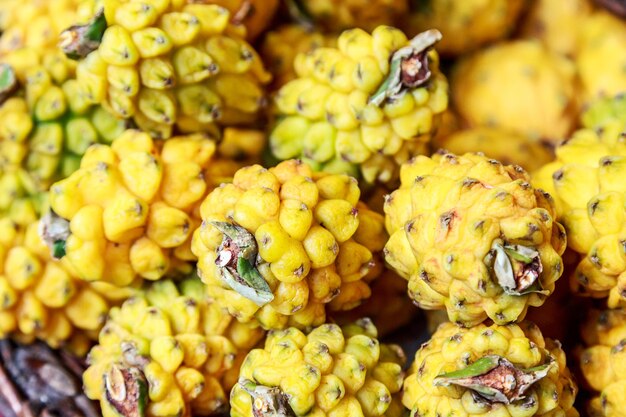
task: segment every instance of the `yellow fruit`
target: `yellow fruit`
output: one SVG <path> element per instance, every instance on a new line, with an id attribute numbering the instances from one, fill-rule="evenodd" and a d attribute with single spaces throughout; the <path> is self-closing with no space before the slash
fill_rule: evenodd
<path id="1" fill-rule="evenodd" d="M 488 318 L 501 325 L 523 319 L 529 306 L 540 306 L 553 291 L 556 281 L 563 272 L 562 254 L 566 243 L 563 227 L 555 221 L 556 213 L 552 199 L 544 192 L 531 186 L 528 174 L 520 166 L 507 166 L 479 154 L 456 155 L 441 152 L 431 158 L 420 156 L 403 166 L 401 172 L 401 186 L 388 197 L 385 204 L 386 224 L 390 237 L 385 248 L 385 261 L 399 274 L 408 280 L 409 295 L 423 309 L 446 309 L 451 322 L 470 328 Z"/>
<path id="2" fill-rule="evenodd" d="M 453 100 L 460 116 L 470 127 L 479 126 L 497 127 L 520 133 L 534 139 L 557 143 L 570 133 L 575 124 L 576 106 L 574 85 L 575 67 L 569 60 L 546 49 L 538 41 L 514 41 L 493 46 L 478 52 L 460 62 L 455 69 L 451 83 Z"/>
<path id="3" fill-rule="evenodd" d="M 551 51 L 564 55 L 572 57 L 576 56 L 581 30 L 581 26 L 592 11 L 592 2 L 588 0 L 536 0 L 531 2 L 529 10 L 521 24 L 521 37 L 538 39 Z"/>
<path id="4" fill-rule="evenodd" d="M 252 41 L 257 38 L 260 34 L 264 32 L 271 22 L 278 8 L 279 0 L 204 0 L 203 4 L 215 4 L 223 7 L 229 10 L 232 16 L 231 22 L 244 25 L 246 29 L 246 39 Z"/>
<path id="5" fill-rule="evenodd" d="M 327 309 L 336 311 L 352 309 L 370 296 L 369 280 L 380 272 L 378 254 L 386 239 L 382 216 L 370 210 L 359 200 L 360 192 L 356 180 L 346 175 L 319 174 L 300 161 L 293 160 L 284 162 L 269 170 L 258 165 L 242 168 L 234 175 L 233 184 L 224 184 L 209 194 L 201 207 L 202 226 L 194 233 L 192 251 L 198 258 L 199 273 L 214 301 L 243 322 L 258 321 L 264 328 L 307 327 L 324 323 Z"/>
<path id="6" fill-rule="evenodd" d="M 437 143 L 437 148 L 442 148 L 456 154 L 462 154 L 470 152 L 482 152 L 488 157 L 498 160 L 507 165 L 513 164 L 521 166 L 529 172 L 535 171 L 553 159 L 552 153 L 546 145 L 529 139 L 523 135 L 502 129 L 485 127 L 477 127 L 471 129 L 459 131 L 448 136 L 442 141 Z"/>
<path id="7" fill-rule="evenodd" d="M 74 26 L 63 33 L 61 45 L 68 55 L 78 58 L 77 77 L 81 89 L 79 93 L 87 102 L 100 103 L 118 117 L 132 120 L 142 129 L 159 138 L 169 138 L 177 131 L 186 132 L 209 131 L 216 134 L 218 126 L 251 125 L 258 120 L 265 103 L 264 85 L 271 80 L 255 50 L 244 40 L 245 32 L 229 22 L 232 16 L 229 10 L 211 2 L 176 2 L 172 3 L 155 0 L 144 2 L 104 1 L 102 10 L 98 0 L 85 0 L 80 10 L 79 19 L 88 22 L 81 26 Z"/>
<path id="8" fill-rule="evenodd" d="M 77 272 L 81 278 L 90 281 L 104 281 L 124 286 L 138 279 L 157 280 L 169 274 L 189 273 L 196 259 L 190 250 L 191 236 L 200 223 L 198 208 L 205 196 L 222 181 L 228 179 L 240 165 L 236 158 L 246 156 L 248 151 L 256 152 L 257 143 L 242 149 L 238 144 L 239 139 L 261 140 L 255 132 L 236 131 L 225 134 L 225 141 L 218 145 L 211 137 L 200 134 L 173 137 L 167 141 L 155 141 L 145 132 L 128 130 L 116 139 L 111 146 L 97 145 L 90 147 L 83 158 L 79 169 L 67 178 L 52 185 L 49 202 L 54 213 L 52 221 L 67 228 L 63 234 L 55 239 L 63 244 L 66 252 L 64 258 Z"/>
<path id="9" fill-rule="evenodd" d="M 582 256 L 575 271 L 571 276 L 571 287 L 578 293 L 598 298 L 608 297 L 608 304 L 610 308 L 626 305 L 626 258 L 624 248 L 626 236 L 626 209 L 624 205 L 626 194 L 626 184 L 623 180 L 626 167 L 626 144 L 623 133 L 623 123 L 617 121 L 607 124 L 600 130 L 585 129 L 577 131 L 569 140 L 556 149 L 557 160 L 545 166 L 535 174 L 533 180 L 535 185 L 548 191 L 555 199 L 559 222 L 564 225 L 568 236 L 568 247 Z"/>
<path id="10" fill-rule="evenodd" d="M 579 415 L 573 406 L 578 389 L 566 365 L 566 358 L 559 342 L 544 338 L 538 327 L 530 322 L 523 322 L 518 324 L 486 326 L 482 324 L 470 329 L 462 329 L 451 323 L 443 323 L 429 341 L 420 348 L 404 382 L 402 402 L 415 415 L 430 417 L 442 415 L 452 415 L 460 417 L 479 416 L 554 416 L 575 417 Z"/>
<path id="11" fill-rule="evenodd" d="M 367 183 L 396 181 L 399 164 L 422 152 L 436 127 L 439 116 L 447 107 L 447 81 L 438 68 L 438 56 L 432 48 L 441 35 L 436 30 L 426 31 L 410 41 L 398 29 L 381 25 L 370 34 L 360 29 L 346 30 L 337 39 L 337 48 L 318 48 L 308 54 L 296 58 L 296 73 L 298 77 L 284 85 L 278 92 L 275 98 L 277 121 L 270 136 L 270 145 L 273 155 L 281 160 L 299 157 L 310 163 L 317 169 L 328 172 L 360 174 Z"/>
<path id="12" fill-rule="evenodd" d="M 301 7 L 305 15 L 319 25 L 330 31 L 337 31 L 354 28 L 360 28 L 369 31 L 380 25 L 394 25 L 402 15 L 408 11 L 408 0 L 402 0 L 296 0 L 295 2 Z"/>
<path id="13" fill-rule="evenodd" d="M 268 69 L 273 75 L 272 89 L 276 90 L 297 77 L 296 72 L 296 68 L 306 60 L 305 55 L 311 53 L 316 49 L 322 47 L 332 47 L 336 46 L 336 38 L 311 29 L 298 25 L 293 24 L 282 26 L 266 34 L 261 49 L 261 55 Z"/>
<path id="14" fill-rule="evenodd" d="M 177 284 L 170 280 L 153 283 L 121 306 L 111 309 L 106 325 L 100 333 L 99 344 L 92 349 L 88 358 L 89 367 L 83 375 L 84 390 L 89 398 L 100 401 L 104 415 L 145 415 L 149 417 L 183 415 L 212 415 L 228 411 L 228 393 L 238 378 L 240 364 L 244 357 L 263 337 L 263 331 L 237 322 L 223 313 L 218 306 L 205 298 L 201 282 L 196 278 L 188 278 Z"/>
<path id="15" fill-rule="evenodd" d="M 462 54 L 478 49 L 488 43 L 496 41 L 505 37 L 514 30 L 517 19 L 523 9 L 524 0 L 429 0 L 420 3 L 418 7 L 403 21 L 403 27 L 407 34 L 412 35 L 432 27 L 436 28 L 442 32 L 443 38 L 437 49 L 443 55 L 454 56 Z"/>
<path id="16" fill-rule="evenodd" d="M 624 376 L 624 369 L 626 362 L 624 347 L 626 339 L 626 312 L 622 309 L 601 311 L 591 310 L 587 319 L 582 328 L 582 336 L 586 347 L 580 358 L 580 365 L 585 384 L 592 390 L 592 396 L 587 405 L 587 415 L 595 417 L 624 417 L 624 391 L 626 384 Z"/>
<path id="17" fill-rule="evenodd" d="M 406 357 L 399 346 L 378 343 L 376 327 L 367 318 L 341 328 L 335 324 L 324 324 L 311 330 L 306 334 L 294 328 L 271 332 L 268 336 L 263 349 L 252 350 L 242 364 L 239 381 L 231 393 L 231 417 L 246 417 L 255 415 L 330 416 L 379 416 L 400 417 L 404 412 L 398 401 L 403 376 L 402 367 Z"/>
<path id="18" fill-rule="evenodd" d="M 626 64 L 626 50 L 622 47 L 626 41 L 626 25 L 623 20 L 606 12 L 598 11 L 584 21 L 580 29 L 580 43 L 576 59 L 577 70 L 582 87 L 582 99 L 587 102 L 602 97 L 610 97 L 626 91 L 626 75 L 624 71 Z M 602 62 L 601 75 L 598 74 L 597 62 Z"/>
<path id="19" fill-rule="evenodd" d="M 52 259 L 45 244 L 38 235 L 39 222 L 32 223 L 27 227 L 19 227 L 8 218 L 3 216 L 0 220 L 0 291 L 0 338 L 13 337 L 23 341 L 41 340 L 54 348 L 67 346 L 81 356 L 85 354 L 93 337 L 102 327 L 107 314 L 116 297 L 129 297 L 135 291 L 130 287 L 124 289 L 96 287 L 80 280 L 69 265 Z"/>

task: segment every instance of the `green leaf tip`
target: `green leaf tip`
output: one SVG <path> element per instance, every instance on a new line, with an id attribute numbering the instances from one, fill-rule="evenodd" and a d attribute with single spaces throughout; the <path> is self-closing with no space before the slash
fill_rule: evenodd
<path id="1" fill-rule="evenodd" d="M 103 36 L 108 26 L 103 9 L 100 9 L 92 19 L 88 23 L 81 25 L 74 25 L 63 31 L 60 35 L 59 46 L 68 58 L 77 60 L 84 58 L 99 47 Z"/>

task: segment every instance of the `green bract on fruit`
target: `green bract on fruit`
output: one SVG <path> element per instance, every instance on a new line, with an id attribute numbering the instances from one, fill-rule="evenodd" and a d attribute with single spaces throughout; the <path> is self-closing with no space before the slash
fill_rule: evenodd
<path id="1" fill-rule="evenodd" d="M 237 381 L 240 365 L 246 353 L 264 336 L 261 330 L 238 322 L 227 315 L 216 305 L 207 299 L 202 283 L 196 278 L 189 278 L 177 283 L 167 280 L 153 283 L 121 306 L 111 309 L 106 325 L 100 333 L 99 344 L 90 351 L 88 359 L 89 367 L 83 375 L 84 388 L 89 397 L 100 402 L 104 417 L 123 416 L 138 416 L 155 417 L 196 415 L 201 416 L 216 415 L 228 411 L 228 392 Z"/>
<path id="2" fill-rule="evenodd" d="M 404 413 L 399 397 L 403 376 L 402 367 L 405 361 L 404 354 L 399 346 L 379 344 L 376 328 L 367 318 L 352 324 L 341 327 L 334 324 L 324 324 L 306 333 L 294 328 L 269 332 L 264 348 L 252 350 L 243 362 L 239 379 L 231 394 L 231 417 L 270 416 L 296 417 L 305 416 L 345 416 L 355 417 L 376 416 L 399 417 Z"/>
<path id="3" fill-rule="evenodd" d="M 133 120 L 138 126 L 156 137 L 165 138 L 172 136 L 174 130 L 183 132 L 216 131 L 217 126 L 251 125 L 258 120 L 265 101 L 264 84 L 271 79 L 254 49 L 244 39 L 245 31 L 236 30 L 230 22 L 231 15 L 228 10 L 217 5 L 198 2 L 151 0 L 144 2 L 105 1 L 101 10 L 97 0 L 88 0 L 81 14 L 91 18 L 89 22 L 69 28 L 62 35 L 61 46 L 68 56 L 78 58 L 77 75 L 81 95 L 89 102 L 102 104 L 117 117 Z"/>
<path id="4" fill-rule="evenodd" d="M 565 249 L 566 240 L 563 227 L 555 221 L 556 213 L 552 199 L 549 195 L 531 186 L 528 174 L 519 166 L 507 166 L 479 154 L 466 154 L 462 156 L 446 153 L 437 153 L 431 158 L 419 156 L 403 166 L 401 172 L 401 186 L 388 197 L 385 204 L 386 224 L 390 237 L 385 248 L 385 258 L 389 265 L 408 281 L 409 294 L 420 307 L 427 309 L 446 309 L 450 320 L 462 326 L 473 326 L 489 318 L 500 325 L 523 319 L 529 306 L 540 306 L 553 291 L 556 281 L 563 272 L 562 254 Z"/>
<path id="5" fill-rule="evenodd" d="M 318 170 L 336 173 L 350 172 L 362 176 L 366 182 L 388 182 L 397 179 L 398 165 L 416 154 L 423 153 L 437 123 L 438 117 L 447 107 L 447 81 L 440 71 L 436 52 L 432 49 L 441 36 L 437 30 L 427 31 L 410 40 L 398 29 L 381 25 L 370 34 L 360 29 L 347 30 L 337 38 L 337 48 L 321 47 L 297 58 L 296 72 L 297 78 L 284 85 L 278 92 L 275 99 L 277 121 L 270 135 L 270 144 L 273 155 L 278 159 L 301 158 Z"/>
<path id="6" fill-rule="evenodd" d="M 316 173 L 305 163 L 291 159 L 269 169 L 256 165 L 241 169 L 234 176 L 232 184 L 223 184 L 208 195 L 200 210 L 203 223 L 194 235 L 192 250 L 197 257 L 200 276 L 207 285 L 208 293 L 217 303 L 243 322 L 255 320 L 268 329 L 292 326 L 302 328 L 324 324 L 327 310 L 350 310 L 371 296 L 369 281 L 381 272 L 380 254 L 387 236 L 384 230 L 383 217 L 359 201 L 360 191 L 356 180 L 346 175 Z"/>
<path id="7" fill-rule="evenodd" d="M 500 415 L 505 416 L 553 416 L 578 417 L 578 413 L 573 406 L 577 391 L 577 387 L 566 365 L 566 358 L 559 342 L 544 338 L 538 327 L 529 322 L 504 326 L 496 325 L 487 326 L 482 324 L 470 329 L 462 329 L 451 323 L 442 324 L 427 343 L 420 348 L 404 382 L 402 401 L 405 407 L 411 409 L 411 415 L 424 417 L 453 416 L 463 417 Z"/>

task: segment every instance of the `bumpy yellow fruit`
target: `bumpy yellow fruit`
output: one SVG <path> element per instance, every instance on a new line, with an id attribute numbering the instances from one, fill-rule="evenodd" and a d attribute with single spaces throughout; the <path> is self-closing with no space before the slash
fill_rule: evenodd
<path id="1" fill-rule="evenodd" d="M 621 123 L 626 131 L 626 91 L 616 96 L 602 98 L 595 100 L 581 113 L 580 118 L 581 123 L 585 128 L 600 129 L 617 122 Z"/>
<path id="2" fill-rule="evenodd" d="M 505 37 L 515 28 L 515 24 L 524 6 L 524 0 L 427 0 L 420 3 L 416 10 L 406 18 L 402 26 L 409 35 L 434 27 L 442 32 L 443 38 L 438 48 L 441 54 L 455 56 L 475 50 L 488 43 L 496 41 Z"/>
<path id="3" fill-rule="evenodd" d="M 449 416 L 467 417 L 472 416 L 554 416 L 575 417 L 579 415 L 573 406 L 577 391 L 577 387 L 566 365 L 566 358 L 559 342 L 544 338 L 537 326 L 529 322 L 504 326 L 496 325 L 487 326 L 482 324 L 470 329 L 462 329 L 451 323 L 443 323 L 429 341 L 420 348 L 404 382 L 403 405 L 411 410 L 411 415 L 426 417 Z"/>
<path id="4" fill-rule="evenodd" d="M 366 318 L 353 324 L 342 327 L 334 324 L 323 324 L 306 334 L 295 328 L 272 332 L 268 335 L 264 349 L 255 349 L 249 353 L 242 365 L 239 381 L 231 393 L 231 417 L 247 417 L 259 415 L 311 416 L 320 417 L 329 416 L 372 417 L 377 416 L 398 417 L 404 415 L 398 396 L 402 385 L 404 354 L 399 346 L 379 344 L 376 327 Z"/>
<path id="5" fill-rule="evenodd" d="M 380 337 L 384 337 L 408 324 L 415 318 L 419 311 L 413 304 L 411 299 L 406 296 L 406 281 L 391 270 L 386 269 L 381 275 L 372 282 L 371 287 L 371 297 L 364 303 L 353 310 L 331 314 L 332 321 L 342 324 L 352 322 L 362 317 L 369 317 L 373 322 L 377 329 Z"/>
<path id="6" fill-rule="evenodd" d="M 314 173 L 309 166 L 293 159 L 268 170 L 258 165 L 246 167 L 236 172 L 232 184 L 224 184 L 209 194 L 201 207 L 202 226 L 194 233 L 192 251 L 197 256 L 200 276 L 206 283 L 209 294 L 215 301 L 243 322 L 258 321 L 264 328 L 306 327 L 325 323 L 326 310 L 347 310 L 356 307 L 372 293 L 367 282 L 381 270 L 378 256 L 386 240 L 382 216 L 372 211 L 359 201 L 360 193 L 356 180 L 346 175 L 326 175 Z"/>
<path id="7" fill-rule="evenodd" d="M 153 283 L 144 291 L 110 311 L 109 318 L 99 337 L 99 344 L 91 350 L 88 359 L 89 367 L 83 375 L 84 389 L 87 396 L 101 402 L 103 417 L 142 415 L 149 417 L 182 416 L 196 415 L 201 416 L 215 415 L 228 411 L 228 392 L 237 381 L 240 365 L 244 357 L 262 339 L 263 331 L 237 322 L 204 296 L 205 290 L 198 278 L 189 278 L 177 284 L 169 280 Z"/>
<path id="8" fill-rule="evenodd" d="M 322 26 L 327 30 L 333 32 L 354 28 L 359 28 L 370 31 L 380 25 L 395 25 L 399 19 L 408 9 L 408 0 L 297 0 L 293 2 L 299 5 L 306 16 L 310 18 L 317 24 Z"/>
<path id="9" fill-rule="evenodd" d="M 445 149 L 456 154 L 462 154 L 470 152 L 482 152 L 489 157 L 498 160 L 507 165 L 512 164 L 519 165 L 531 173 L 554 159 L 552 153 L 546 145 L 531 139 L 521 134 L 497 128 L 483 127 L 477 127 L 471 129 L 463 130 L 453 133 L 436 143 L 436 147 Z"/>
<path id="10" fill-rule="evenodd" d="M 12 51 L 24 48 L 46 49 L 55 47 L 61 32 L 75 21 L 77 7 L 81 0 L 2 0 L 0 4 L 0 29 L 3 33 L 0 37 L 0 56 Z"/>
<path id="11" fill-rule="evenodd" d="M 555 198 L 559 221 L 563 223 L 568 235 L 568 247 L 582 255 L 575 274 L 571 275 L 571 284 L 576 292 L 600 298 L 608 296 L 608 307 L 626 306 L 626 254 L 624 245 L 626 240 L 626 183 L 624 179 L 626 172 L 626 143 L 621 122 L 614 122 L 599 130 L 586 129 L 578 131 L 566 142 L 556 149 L 557 161 L 547 165 L 534 175 L 534 184 L 548 191 Z"/>
<path id="12" fill-rule="evenodd" d="M 557 143 L 569 134 L 575 124 L 576 108 L 574 83 L 575 67 L 568 59 L 546 49 L 537 41 L 516 41 L 493 46 L 478 52 L 462 61 L 455 69 L 451 83 L 453 99 L 459 114 L 469 126 L 486 126 L 503 128 L 521 133 L 535 139 L 541 139 Z"/>
<path id="13" fill-rule="evenodd" d="M 261 49 L 261 55 L 268 70 L 272 73 L 273 77 L 272 89 L 278 89 L 288 82 L 296 78 L 296 68 L 304 64 L 306 59 L 306 54 L 312 53 L 316 49 L 322 47 L 336 47 L 336 38 L 308 28 L 300 25 L 290 24 L 280 27 L 266 34 Z"/>
<path id="14" fill-rule="evenodd" d="M 385 258 L 388 264 L 408 281 L 409 294 L 420 307 L 427 309 L 446 309 L 451 322 L 468 327 L 475 325 L 489 318 L 500 325 L 522 320 L 529 306 L 540 306 L 553 291 L 557 280 L 563 272 L 562 254 L 565 249 L 566 239 L 563 227 L 555 221 L 556 213 L 553 201 L 549 195 L 531 186 L 528 174 L 519 166 L 507 166 L 479 154 L 454 155 L 447 153 L 438 153 L 431 158 L 420 156 L 403 166 L 401 172 L 401 187 L 388 197 L 385 207 L 387 229 L 391 236 L 385 247 Z"/>
<path id="15" fill-rule="evenodd" d="M 102 142 L 108 143 L 124 130 L 124 122 L 115 118 L 98 106 L 90 106 L 76 95 L 77 83 L 73 80 L 74 66 L 60 51 L 49 50 L 41 51 L 32 48 L 25 48 L 5 55 L 0 61 L 11 64 L 2 68 L 6 76 L 15 76 L 21 87 L 9 98 L 5 97 L 0 107 L 0 212 L 9 216 L 16 222 L 25 226 L 36 220 L 42 209 L 39 194 L 48 190 L 53 182 L 66 177 L 78 168 L 80 158 L 91 144 Z"/>
<path id="16" fill-rule="evenodd" d="M 626 41 L 626 23 L 621 19 L 606 12 L 599 11 L 586 19 L 580 30 L 580 43 L 576 60 L 577 70 L 582 86 L 583 99 L 588 102 L 601 97 L 613 96 L 626 91 L 626 73 L 624 69 L 626 65 L 626 50 L 623 46 Z M 601 75 L 598 74 L 597 62 L 602 62 Z"/>
<path id="17" fill-rule="evenodd" d="M 13 337 L 25 341 L 31 341 L 36 338 L 42 340 L 54 348 L 66 345 L 82 356 L 86 353 L 93 338 L 102 327 L 111 304 L 111 299 L 128 297 L 133 293 L 132 289 L 118 289 L 111 286 L 93 286 L 80 280 L 68 264 L 53 260 L 47 247 L 38 234 L 39 222 L 32 223 L 26 228 L 18 226 L 9 219 L 5 217 L 0 220 L 0 298 L 2 302 L 0 306 L 0 338 Z"/>
<path id="18" fill-rule="evenodd" d="M 538 39 L 551 51 L 564 55 L 572 57 L 576 55 L 581 31 L 581 26 L 592 11 L 592 5 L 590 0 L 535 0 L 530 3 L 529 10 L 521 24 L 521 37 Z"/>
<path id="19" fill-rule="evenodd" d="M 400 164 L 421 151 L 435 129 L 438 117 L 447 107 L 447 81 L 439 71 L 437 53 L 431 49 L 441 35 L 436 31 L 427 31 L 409 41 L 401 31 L 387 26 L 380 26 L 370 34 L 360 29 L 347 30 L 338 37 L 338 48 L 318 48 L 308 55 L 297 58 L 296 72 L 299 77 L 280 88 L 275 100 L 278 120 L 270 136 L 271 151 L 279 160 L 300 157 L 314 165 L 316 169 L 334 173 L 345 172 L 360 173 L 366 182 L 388 182 L 397 178 L 397 169 Z"/>
<path id="20" fill-rule="evenodd" d="M 141 128 L 156 137 L 169 138 L 176 127 L 181 132 L 215 131 L 217 126 L 249 125 L 257 121 L 265 102 L 264 84 L 271 79 L 254 49 L 244 40 L 243 35 L 230 23 L 231 15 L 227 9 L 214 4 L 163 0 L 135 1 L 104 1 L 103 14 L 98 13 L 98 0 L 86 0 L 80 16 L 96 16 L 85 25 L 72 27 L 63 33 L 62 47 L 68 55 L 79 58 L 77 77 L 84 99 L 93 103 L 101 103 L 119 118 L 132 119 Z"/>
<path id="21" fill-rule="evenodd" d="M 626 377 L 623 370 L 626 362 L 626 312 L 622 309 L 601 311 L 592 310 L 582 328 L 582 336 L 586 346 L 580 357 L 580 365 L 585 384 L 593 391 L 592 397 L 586 406 L 589 417 L 625 417 L 626 411 L 623 405 L 626 386 Z"/>
<path id="22" fill-rule="evenodd" d="M 166 141 L 155 141 L 145 132 L 128 130 L 116 139 L 111 146 L 95 145 L 89 148 L 82 160 L 80 169 L 67 178 L 53 185 L 50 194 L 50 204 L 55 215 L 52 223 L 57 222 L 65 229 L 59 236 L 50 236 L 51 241 L 60 241 L 65 247 L 65 258 L 76 270 L 81 278 L 90 281 L 105 281 L 125 286 L 138 279 L 157 280 L 171 273 L 189 273 L 196 258 L 190 251 L 191 234 L 200 224 L 198 207 L 209 191 L 239 167 L 234 161 L 221 163 L 216 141 L 202 134 L 174 137 Z M 256 139 L 257 133 L 252 131 L 250 139 Z M 230 138 L 229 146 L 237 142 Z"/>

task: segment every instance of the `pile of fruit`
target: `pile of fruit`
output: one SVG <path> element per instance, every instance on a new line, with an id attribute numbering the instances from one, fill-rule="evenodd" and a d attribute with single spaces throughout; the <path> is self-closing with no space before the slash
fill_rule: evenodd
<path id="1" fill-rule="evenodd" d="M 626 417 L 626 2 L 615 0 L 0 0 L 0 417 L 181 417 L 204 416 L 261 417 L 576 417 Z"/>

